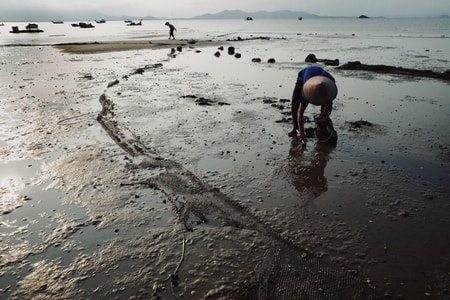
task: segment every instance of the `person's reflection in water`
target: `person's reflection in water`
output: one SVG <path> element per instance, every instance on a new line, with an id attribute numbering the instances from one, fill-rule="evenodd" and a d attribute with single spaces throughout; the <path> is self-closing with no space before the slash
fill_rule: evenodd
<path id="1" fill-rule="evenodd" d="M 289 161 L 288 165 L 292 178 L 292 183 L 305 201 L 312 200 L 328 190 L 328 184 L 325 175 L 325 169 L 329 159 L 329 155 L 335 147 L 335 144 L 317 143 L 312 151 L 309 151 L 296 139 L 292 141 L 289 153 Z"/>

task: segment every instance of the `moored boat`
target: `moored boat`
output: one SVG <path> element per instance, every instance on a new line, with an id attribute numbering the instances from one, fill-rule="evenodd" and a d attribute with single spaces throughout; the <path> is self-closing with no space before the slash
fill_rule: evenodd
<path id="1" fill-rule="evenodd" d="M 30 24 L 26 25 L 25 30 L 20 30 L 18 26 L 12 26 L 12 31 L 11 29 L 10 33 L 39 33 L 44 31 L 40 29 L 39 29 L 38 25 L 33 23 L 28 23 Z"/>
<path id="2" fill-rule="evenodd" d="M 90 23 L 82 22 L 78 22 L 80 23 L 74 23 L 73 22 L 72 27 L 89 28 L 93 28 L 95 27 L 92 23 L 88 22 Z"/>
<path id="3" fill-rule="evenodd" d="M 142 25 L 142 18 L 139 22 L 129 21 L 131 22 L 126 22 L 127 24 L 127 26 L 138 26 Z"/>

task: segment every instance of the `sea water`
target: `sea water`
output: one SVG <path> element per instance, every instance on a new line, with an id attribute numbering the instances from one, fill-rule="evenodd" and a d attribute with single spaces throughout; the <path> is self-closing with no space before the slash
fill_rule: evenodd
<path id="1" fill-rule="evenodd" d="M 194 20 L 190 19 L 170 20 L 177 28 L 175 35 L 177 39 L 202 39 L 221 40 L 241 38 L 245 39 L 262 37 L 273 39 L 285 39 L 279 54 L 289 57 L 295 55 L 298 50 L 314 53 L 320 58 L 339 59 L 343 62 L 360 60 L 365 63 L 394 65 L 403 67 L 444 71 L 450 68 L 450 18 L 414 18 L 394 19 L 378 18 L 368 19 L 346 18 L 306 18 L 302 20 L 290 19 L 265 19 L 249 21 L 243 20 Z M 164 24 L 166 20 L 144 20 L 142 26 L 129 26 L 123 21 L 108 21 L 102 25 L 92 22 L 96 28 L 86 28 L 72 27 L 72 21 L 61 24 L 54 24 L 50 22 L 37 23 L 44 33 L 31 33 L 13 34 L 9 32 L 12 26 L 18 26 L 23 30 L 28 22 L 6 23 L 0 29 L 0 45 L 43 45 L 63 43 L 82 43 L 124 40 L 151 40 L 168 38 L 168 28 Z"/>

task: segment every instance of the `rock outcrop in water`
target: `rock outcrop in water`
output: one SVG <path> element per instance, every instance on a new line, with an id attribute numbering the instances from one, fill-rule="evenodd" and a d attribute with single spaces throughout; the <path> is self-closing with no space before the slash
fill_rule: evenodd
<path id="1" fill-rule="evenodd" d="M 359 61 L 352 61 L 354 62 L 349 62 L 338 67 L 335 69 L 346 70 L 355 70 L 370 71 L 378 73 L 387 74 L 394 74 L 411 76 L 415 77 L 419 77 L 434 78 L 443 80 L 450 81 L 450 70 L 441 73 L 430 70 L 421 70 L 406 68 L 392 66 L 386 65 L 372 65 L 364 64 Z"/>
<path id="2" fill-rule="evenodd" d="M 313 54 L 307 54 L 309 55 L 305 58 L 305 62 L 311 63 L 315 63 L 319 62 L 324 64 L 327 65 L 334 66 L 338 66 L 339 64 L 339 59 L 319 59 Z"/>

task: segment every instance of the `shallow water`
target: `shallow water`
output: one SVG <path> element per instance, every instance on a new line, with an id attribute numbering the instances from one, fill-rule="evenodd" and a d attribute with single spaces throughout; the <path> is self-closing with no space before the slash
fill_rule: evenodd
<path id="1" fill-rule="evenodd" d="M 329 69 L 338 81 L 339 93 L 332 116 L 339 138 L 336 147 L 322 147 L 311 138 L 305 150 L 286 136 L 292 125 L 280 121 L 290 104 L 279 99 L 290 99 L 296 76 L 307 54 L 312 51 L 320 58 L 359 60 L 365 63 L 384 63 L 418 68 L 423 65 L 436 70 L 448 69 L 448 38 L 443 38 L 426 53 L 421 46 L 429 34 L 425 25 L 410 35 L 418 38 L 399 38 L 396 32 L 386 37 L 386 27 L 365 34 L 363 27 L 354 27 L 356 36 L 350 34 L 350 25 L 363 20 L 350 20 L 340 23 L 324 20 L 320 23 L 294 22 L 285 27 L 269 30 L 257 22 L 193 21 L 185 26 L 179 21 L 179 35 L 216 36 L 238 31 L 241 37 L 271 34 L 273 39 L 223 43 L 225 48 L 218 59 L 214 54 L 218 47 L 185 48 L 174 57 L 168 56 L 170 49 L 79 55 L 64 54 L 51 47 L 1 47 L 1 143 L 0 288 L 2 297 L 16 299 L 41 297 L 72 298 L 122 298 L 154 296 L 189 299 L 243 294 L 256 275 L 269 276 L 271 270 L 263 267 L 278 244 L 287 256 L 281 259 L 280 266 L 301 264 L 310 273 L 300 281 L 309 282 L 318 266 L 338 276 L 342 270 L 354 276 L 355 284 L 378 293 L 409 298 L 428 296 L 438 298 L 448 295 L 448 247 L 450 243 L 448 206 L 449 136 L 446 126 L 450 111 L 448 104 L 449 84 L 444 81 Z M 114 102 L 113 119 L 123 138 L 115 142 L 95 119 L 102 108 L 98 99 L 103 92 Z M 127 38 L 146 38 L 154 29 L 145 28 L 135 33 L 122 33 Z M 374 123 L 373 127 L 354 129 L 348 123 L 362 119 Z M 132 75 L 135 68 L 162 62 L 162 68 L 149 68 L 141 75 Z M 190 95 L 215 101 L 211 106 L 200 106 Z M 239 60 L 225 52 L 228 45 L 233 45 L 242 56 Z M 345 36 L 331 37 L 340 25 L 346 28 Z M 127 153 L 127 145 L 136 145 L 145 150 Z M 179 265 L 177 286 L 169 279 Z M 311 26 L 298 36 L 297 25 Z M 311 107 L 306 114 L 311 118 L 318 111 Z M 326 291 L 337 296 L 340 291 L 331 287 Z M 107 89 L 107 84 L 117 79 L 120 83 Z M 261 57 L 262 63 L 251 63 L 253 57 Z M 276 58 L 276 64 L 267 64 L 268 58 Z M 442 32 L 435 27 L 432 37 Z M 399 28 L 404 36 L 408 27 Z M 313 260 L 298 260 L 305 255 Z"/>

